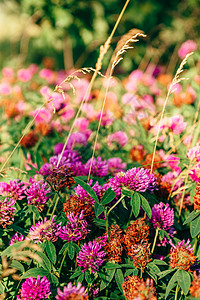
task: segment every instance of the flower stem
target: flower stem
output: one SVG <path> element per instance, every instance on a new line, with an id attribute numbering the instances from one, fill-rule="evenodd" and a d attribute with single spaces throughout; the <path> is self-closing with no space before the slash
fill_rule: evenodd
<path id="1" fill-rule="evenodd" d="M 156 228 L 156 232 L 154 238 L 153 244 L 152 248 L 151 253 L 153 253 L 155 248 L 156 243 L 159 231 L 159 228 Z"/>
<path id="2" fill-rule="evenodd" d="M 67 252 L 68 248 L 66 248 L 63 254 L 63 257 L 60 265 L 59 272 L 59 276 L 60 274 L 62 269 L 63 263 L 64 263 Z"/>
<path id="3" fill-rule="evenodd" d="M 36 216 L 34 212 L 33 213 L 33 224 L 35 227 L 36 222 L 35 224 L 35 218 Z"/>
<path id="4" fill-rule="evenodd" d="M 179 285 L 177 284 L 175 293 L 175 297 L 174 300 L 177 300 L 179 288 Z"/>
<path id="5" fill-rule="evenodd" d="M 52 221 L 53 215 L 54 217 L 55 210 L 56 210 L 59 199 L 59 196 L 58 196 L 55 203 L 52 213 L 50 218 Z M 54 198 L 54 200 L 55 200 L 55 199 Z M 53 202 L 54 202 L 54 201 L 53 200 Z"/>
<path id="6" fill-rule="evenodd" d="M 125 195 L 122 195 L 120 199 L 110 208 L 107 214 L 107 218 L 108 216 L 113 209 L 125 198 Z"/>

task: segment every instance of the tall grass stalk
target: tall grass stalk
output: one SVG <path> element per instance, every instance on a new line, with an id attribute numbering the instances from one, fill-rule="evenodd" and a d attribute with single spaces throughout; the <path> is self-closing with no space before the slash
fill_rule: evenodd
<path id="1" fill-rule="evenodd" d="M 187 59 L 194 53 L 192 52 L 188 54 L 187 54 L 181 63 L 176 73 L 168 90 L 168 91 L 163 107 L 161 114 L 160 120 L 159 121 L 159 125 L 157 131 L 156 137 L 153 154 L 151 166 L 151 174 L 153 171 L 153 167 L 155 156 L 158 140 L 159 135 L 162 122 L 164 115 L 165 110 L 169 97 L 175 90 L 175 84 L 176 84 L 184 80 L 187 80 L 187 78 L 185 78 L 179 77 L 182 72 L 183 72 L 183 68 L 186 63 L 187 63 Z"/>

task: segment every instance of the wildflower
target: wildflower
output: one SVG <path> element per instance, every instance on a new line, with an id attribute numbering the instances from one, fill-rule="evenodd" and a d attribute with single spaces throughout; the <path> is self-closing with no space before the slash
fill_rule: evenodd
<path id="1" fill-rule="evenodd" d="M 19 242 L 25 240 L 25 238 L 22 234 L 18 235 L 18 233 L 15 233 L 10 240 L 9 245 L 9 246 L 15 243 L 15 242 Z"/>
<path id="2" fill-rule="evenodd" d="M 188 54 L 191 52 L 195 51 L 196 49 L 197 51 L 197 46 L 196 42 L 195 42 L 192 40 L 187 40 L 187 41 L 183 43 L 178 51 L 178 56 L 182 59 Z"/>
<path id="3" fill-rule="evenodd" d="M 22 200 L 25 196 L 25 189 L 27 188 L 27 184 L 23 182 L 22 183 L 19 179 L 16 179 L 9 181 L 9 183 L 1 182 L 0 185 L 0 194 L 8 197 L 13 199 L 17 201 L 18 200 Z"/>
<path id="4" fill-rule="evenodd" d="M 62 227 L 61 229 L 60 238 L 63 240 L 67 240 L 68 242 L 75 241 L 75 242 L 82 239 L 86 239 L 85 238 L 88 233 L 88 228 L 87 230 L 88 225 L 86 220 L 84 220 L 84 212 L 82 209 L 81 214 L 76 213 L 78 214 L 74 215 L 74 213 L 71 213 L 67 215 L 68 220 L 67 225 Z"/>
<path id="5" fill-rule="evenodd" d="M 151 255 L 150 249 L 150 245 L 147 241 L 143 240 L 139 242 L 141 243 L 131 245 L 133 246 L 129 249 L 128 254 L 133 260 L 133 265 L 137 268 L 143 269 L 142 270 L 143 272 L 145 268 L 147 264 L 147 263 L 151 261 L 151 258 L 148 257 Z"/>
<path id="6" fill-rule="evenodd" d="M 93 198 L 85 196 L 87 197 L 86 198 L 77 196 L 78 195 L 71 195 L 67 201 L 67 202 L 63 204 L 63 210 L 66 214 L 66 217 L 69 213 L 73 212 L 75 214 L 79 213 L 80 214 L 83 209 L 84 211 L 84 215 L 85 219 L 89 222 L 91 222 L 94 216 L 94 206 L 93 204 L 94 200 L 90 200 Z"/>
<path id="7" fill-rule="evenodd" d="M 138 163 L 142 161 L 144 159 L 145 155 L 145 150 L 144 150 L 142 145 L 139 145 L 135 146 L 131 149 L 130 154 L 131 160 L 134 161 L 138 162 Z"/>
<path id="8" fill-rule="evenodd" d="M 194 254 L 193 247 L 192 249 L 190 243 L 189 238 L 187 242 L 185 242 L 185 240 L 180 241 L 177 246 L 174 246 L 171 242 L 172 247 L 170 251 L 170 263 L 169 263 L 172 268 L 176 268 L 183 269 L 187 271 L 189 270 L 192 264 L 194 264 L 196 257 Z"/>
<path id="9" fill-rule="evenodd" d="M 54 154 L 57 155 L 61 153 L 63 149 L 64 145 L 63 143 L 59 143 L 55 145 L 54 150 Z"/>
<path id="10" fill-rule="evenodd" d="M 169 120 L 169 127 L 174 134 L 178 134 L 179 135 L 186 129 L 187 123 L 188 122 L 184 122 L 184 119 L 182 115 L 177 115 L 179 114 L 172 116 Z"/>
<path id="11" fill-rule="evenodd" d="M 158 203 L 160 204 L 155 204 L 152 209 L 152 216 L 150 220 L 149 220 L 152 224 L 155 229 L 157 228 L 166 230 L 170 228 L 169 227 L 173 225 L 174 221 L 174 212 L 172 208 L 171 210 L 168 203 L 167 203 L 164 208 L 164 203 L 162 202 Z"/>
<path id="12" fill-rule="evenodd" d="M 197 182 L 194 197 L 193 195 L 194 210 L 200 210 L 200 182 Z"/>
<path id="13" fill-rule="evenodd" d="M 122 232 L 119 226 L 117 225 L 111 225 L 111 227 L 109 229 L 109 239 L 105 247 L 105 252 L 106 250 L 108 260 L 111 261 L 120 262 L 121 264 L 121 258 L 123 250 L 122 241 Z"/>
<path id="14" fill-rule="evenodd" d="M 47 299 L 51 293 L 50 288 L 50 284 L 48 280 L 45 276 L 41 279 L 39 274 L 36 279 L 32 277 L 26 279 L 24 283 L 23 283 L 20 291 L 20 295 L 17 296 L 17 300 L 38 300 Z"/>
<path id="15" fill-rule="evenodd" d="M 89 161 L 85 164 L 85 168 L 88 175 L 90 168 L 91 165 L 91 175 L 98 177 L 103 177 L 107 175 L 108 173 L 108 164 L 106 160 L 103 161 L 101 157 L 97 157 L 97 159 L 96 160 L 93 156 L 93 160 L 92 158 L 88 160 Z"/>
<path id="16" fill-rule="evenodd" d="M 163 166 L 162 165 L 163 159 L 158 151 L 156 151 L 154 159 L 153 170 L 154 171 L 159 168 Z M 153 156 L 153 153 L 149 154 L 147 154 L 145 159 L 142 163 L 142 165 L 144 168 L 151 169 L 151 165 Z"/>
<path id="17" fill-rule="evenodd" d="M 117 174 L 117 173 L 125 170 L 127 165 L 125 162 L 123 164 L 121 158 L 117 157 L 113 157 L 113 158 L 108 159 L 107 164 L 108 162 L 108 168 L 110 173 L 113 175 Z"/>
<path id="18" fill-rule="evenodd" d="M 187 153 L 188 158 L 192 161 L 194 161 L 199 162 L 200 160 L 200 145 L 196 145 L 195 147 L 189 149 Z"/>
<path id="19" fill-rule="evenodd" d="M 163 237 L 165 238 L 161 238 L 161 235 L 159 231 L 158 239 L 156 243 L 157 246 L 159 247 L 164 246 L 165 248 L 168 243 L 169 245 L 172 238 L 173 238 L 176 233 L 177 233 L 173 227 L 169 227 L 169 228 L 165 230 L 168 236 L 169 237 L 165 236 Z"/>
<path id="20" fill-rule="evenodd" d="M 128 276 L 127 280 L 126 278 L 125 280 L 123 284 L 122 283 L 123 295 L 129 300 L 157 300 L 155 287 L 154 289 L 153 284 L 153 280 L 149 278 L 145 281 L 142 279 L 141 279 L 135 275 L 131 276 Z"/>
<path id="21" fill-rule="evenodd" d="M 107 243 L 108 239 L 108 235 L 106 233 L 104 236 L 100 236 L 95 238 L 95 242 L 96 242 L 102 246 L 103 247 L 105 247 Z"/>
<path id="22" fill-rule="evenodd" d="M 62 165 L 58 167 L 54 166 L 49 173 L 46 178 L 46 179 L 55 191 L 59 191 L 65 188 L 69 189 L 70 187 L 74 185 L 75 182 L 72 176 L 73 176 L 72 168 L 64 165 Z"/>
<path id="23" fill-rule="evenodd" d="M 159 196 L 158 197 L 162 199 L 166 199 L 167 200 L 169 195 L 171 191 L 171 185 L 167 180 L 163 181 L 162 182 L 162 178 L 163 176 L 159 174 L 157 177 L 158 189 L 159 190 L 155 191 L 155 194 Z"/>
<path id="24" fill-rule="evenodd" d="M 31 70 L 27 69 L 20 69 L 17 74 L 18 80 L 25 82 L 26 82 L 30 81 L 32 77 L 32 73 Z"/>
<path id="25" fill-rule="evenodd" d="M 195 270 L 193 274 L 194 278 L 194 279 L 191 284 L 190 289 L 190 293 L 192 297 L 199 298 L 200 296 L 200 274 L 198 274 Z"/>
<path id="26" fill-rule="evenodd" d="M 3 226 L 1 227 L 6 228 L 7 225 L 11 225 L 13 223 L 14 219 L 13 215 L 14 215 L 16 208 L 14 206 L 16 202 L 16 200 L 12 199 L 5 197 L 7 198 L 1 199 L 0 200 L 0 226 Z"/>
<path id="27" fill-rule="evenodd" d="M 36 109 L 32 114 L 33 118 L 34 116 L 34 121 L 37 126 L 40 123 L 44 123 L 44 122 L 48 124 L 48 122 L 49 124 L 52 118 L 52 113 L 48 110 L 44 108 L 43 107 L 40 111 L 40 109 Z"/>
<path id="28" fill-rule="evenodd" d="M 147 240 L 147 239 L 149 235 L 149 227 L 143 219 L 138 219 L 134 221 L 133 221 L 127 228 L 123 238 L 123 242 L 128 255 L 130 254 L 131 255 L 132 246 L 139 243 L 139 242 L 143 240 Z"/>
<path id="29" fill-rule="evenodd" d="M 83 146 L 84 148 L 87 144 L 87 141 L 88 139 L 86 135 L 82 132 L 75 132 L 70 135 L 67 145 L 67 148 L 71 149 L 78 144 Z"/>
<path id="30" fill-rule="evenodd" d="M 0 95 L 10 95 L 12 91 L 10 84 L 7 82 L 3 82 L 1 83 L 0 84 Z"/>
<path id="31" fill-rule="evenodd" d="M 142 168 L 137 168 L 135 167 L 125 172 L 121 172 L 117 174 L 114 178 L 111 177 L 107 187 L 111 187 L 116 193 L 118 197 L 121 193 L 122 188 L 125 187 L 131 190 L 141 192 L 149 191 L 150 192 L 154 191 L 156 188 L 156 178 L 154 174 L 150 174 L 150 170 L 149 170 Z"/>
<path id="32" fill-rule="evenodd" d="M 36 181 L 35 181 L 31 178 L 30 180 L 31 184 L 29 188 L 26 189 L 25 193 L 27 196 L 28 204 L 33 205 L 37 207 L 38 211 L 42 211 L 46 203 L 50 198 L 51 197 L 46 195 L 51 192 L 51 188 L 49 187 L 48 189 L 47 184 L 47 183 L 42 180 Z"/>
<path id="33" fill-rule="evenodd" d="M 24 136 L 20 142 L 21 145 L 28 149 L 32 147 L 34 147 L 38 140 L 38 137 L 36 133 L 32 130 L 28 133 L 28 134 Z"/>
<path id="34" fill-rule="evenodd" d="M 88 298 L 85 288 L 85 287 L 82 286 L 80 282 L 78 282 L 77 287 L 72 285 L 72 284 L 70 281 L 67 286 L 64 286 L 63 293 L 58 287 L 57 292 L 57 296 L 55 298 L 58 300 L 68 300 L 72 299 L 77 300 L 87 300 Z"/>
<path id="35" fill-rule="evenodd" d="M 84 189 L 79 185 L 75 188 L 75 192 L 77 196 L 78 195 L 82 200 L 89 199 L 91 200 L 91 203 L 94 203 L 94 201 Z M 100 198 L 102 190 L 102 186 L 99 185 L 99 184 L 97 180 L 96 183 L 92 186 L 91 186 L 93 182 L 93 181 L 91 178 L 88 184 L 88 185 L 92 187 L 92 188 L 96 194 L 98 198 Z"/>
<path id="36" fill-rule="evenodd" d="M 200 183 L 200 163 L 198 163 L 195 165 L 191 168 L 190 167 L 189 174 L 190 178 L 194 181 L 198 183 L 199 181 Z"/>
<path id="37" fill-rule="evenodd" d="M 123 147 L 127 144 L 128 140 L 128 138 L 125 132 L 121 131 L 118 131 L 108 136 L 108 146 L 110 147 L 114 141 L 115 142 L 118 144 L 119 144 L 119 146 Z"/>
<path id="38" fill-rule="evenodd" d="M 55 220 L 55 216 L 53 216 L 52 220 L 47 220 L 46 216 L 44 219 L 44 221 L 40 221 L 34 225 L 36 226 L 32 225 L 29 231 L 29 235 L 28 235 L 27 239 L 31 240 L 37 243 L 41 243 L 45 240 L 48 240 L 53 242 L 57 241 L 58 238 L 60 234 L 61 227 L 60 224 L 62 223 L 56 224 Z"/>
<path id="39" fill-rule="evenodd" d="M 91 242 L 90 240 L 88 244 L 86 243 L 82 246 L 80 251 L 79 252 L 77 259 L 78 266 L 83 267 L 83 271 L 82 272 L 86 271 L 88 268 L 93 273 L 97 272 L 100 266 L 103 264 L 104 260 L 103 258 L 106 254 L 106 252 L 102 250 L 102 246 L 98 243 L 95 241 Z"/>

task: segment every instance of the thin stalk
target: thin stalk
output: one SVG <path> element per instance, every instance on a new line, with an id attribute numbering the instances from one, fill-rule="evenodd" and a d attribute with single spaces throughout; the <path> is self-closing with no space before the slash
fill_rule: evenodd
<path id="1" fill-rule="evenodd" d="M 50 219 L 52 220 L 53 217 L 56 209 L 57 207 L 58 202 L 60 198 L 59 195 L 56 200 L 56 202 L 53 209 Z"/>
<path id="2" fill-rule="evenodd" d="M 61 273 L 62 267 L 65 260 L 68 248 L 66 248 L 63 254 L 63 256 L 59 270 L 59 276 Z"/>
<path id="3" fill-rule="evenodd" d="M 176 297 L 178 297 L 178 293 L 180 286 L 179 288 L 179 284 L 177 284 L 175 293 L 175 297 L 174 300 L 175 300 L 179 299 Z"/>
<path id="4" fill-rule="evenodd" d="M 120 199 L 110 208 L 107 214 L 107 218 L 108 216 L 113 209 L 125 198 L 125 195 L 122 195 Z"/>
<path id="5" fill-rule="evenodd" d="M 143 275 L 142 269 L 141 267 L 140 270 L 140 277 L 142 280 L 142 273 Z"/>
<path id="6" fill-rule="evenodd" d="M 159 231 L 159 228 L 156 228 L 156 232 L 154 238 L 153 244 L 152 248 L 151 253 L 153 253 L 155 248 L 156 243 Z"/>
<path id="7" fill-rule="evenodd" d="M 76 115 L 73 123 L 68 134 L 68 136 L 66 140 L 63 148 L 58 161 L 57 164 L 57 168 L 59 165 L 61 160 L 65 149 L 67 145 L 69 139 L 75 126 L 76 119 L 77 119 L 80 113 L 82 107 L 85 102 L 88 98 L 93 85 L 97 75 L 101 68 L 101 64 L 104 56 L 107 51 L 103 51 L 101 52 L 100 50 L 100 54 L 97 60 L 95 72 L 94 72 L 88 87 L 86 91 L 85 95 L 81 103 Z M 126 8 L 130 0 L 127 0 L 118 18 L 110 35 L 106 41 L 103 47 L 105 50 L 106 48 L 107 45 L 107 50 L 109 46 L 115 32 L 120 22 Z M 100 121 L 99 121 L 100 123 L 102 122 Z"/>
<path id="8" fill-rule="evenodd" d="M 36 216 L 34 212 L 33 213 L 33 224 L 35 227 L 36 222 L 35 224 L 35 218 Z"/>

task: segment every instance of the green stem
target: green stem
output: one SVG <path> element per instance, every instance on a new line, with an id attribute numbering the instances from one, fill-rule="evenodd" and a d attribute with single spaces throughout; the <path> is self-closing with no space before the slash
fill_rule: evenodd
<path id="1" fill-rule="evenodd" d="M 140 272 L 140 277 L 142 280 L 142 273 L 143 275 L 142 269 L 141 267 Z"/>
<path id="2" fill-rule="evenodd" d="M 156 243 L 159 231 L 159 228 L 157 228 L 156 231 L 154 238 L 153 244 L 152 248 L 151 253 L 153 253 L 155 248 Z"/>
<path id="3" fill-rule="evenodd" d="M 120 199 L 110 208 L 107 214 L 107 218 L 108 216 L 113 209 L 125 198 L 125 195 L 122 195 Z"/>
<path id="4" fill-rule="evenodd" d="M 195 241 L 193 248 L 194 254 L 196 251 L 198 241 L 198 238 L 196 236 Z"/>
<path id="5" fill-rule="evenodd" d="M 59 275 L 60 275 L 62 268 L 63 264 L 65 260 L 68 248 L 66 248 L 63 254 L 63 256 L 60 266 L 59 271 Z"/>
<path id="6" fill-rule="evenodd" d="M 35 227 L 36 222 L 35 224 L 35 216 L 36 218 L 34 211 L 33 213 L 33 224 Z"/>
<path id="7" fill-rule="evenodd" d="M 59 199 L 59 195 L 56 200 L 56 202 L 53 209 L 50 219 L 52 220 L 53 216 L 54 216 L 55 210 L 56 210 Z"/>
<path id="8" fill-rule="evenodd" d="M 177 300 L 179 288 L 179 285 L 177 284 L 175 293 L 175 297 L 174 300 Z"/>

